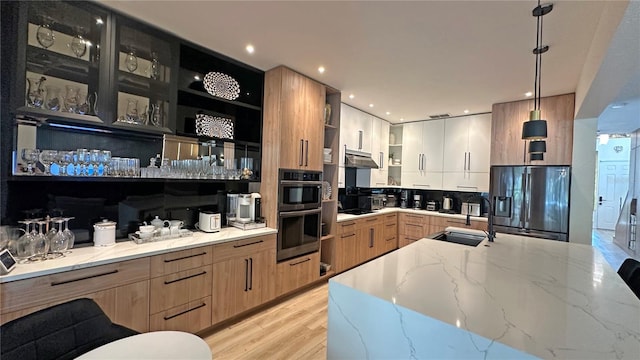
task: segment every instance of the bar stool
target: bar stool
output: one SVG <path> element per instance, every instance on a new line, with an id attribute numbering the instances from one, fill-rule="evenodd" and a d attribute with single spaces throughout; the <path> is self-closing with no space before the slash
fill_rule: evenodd
<path id="1" fill-rule="evenodd" d="M 623 280 L 631 289 L 638 298 L 640 298 L 640 262 L 632 258 L 628 258 L 624 260 L 617 273 Z"/>

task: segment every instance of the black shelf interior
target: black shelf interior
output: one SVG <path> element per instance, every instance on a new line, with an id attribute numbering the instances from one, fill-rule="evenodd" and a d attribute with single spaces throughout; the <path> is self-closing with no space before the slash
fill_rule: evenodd
<path id="1" fill-rule="evenodd" d="M 170 101 L 170 85 L 166 82 L 144 77 L 139 75 L 122 71 L 118 71 L 119 91 L 129 93 L 134 95 L 166 101 Z"/>
<path id="2" fill-rule="evenodd" d="M 26 67 L 27 71 L 81 83 L 90 84 L 88 83 L 97 82 L 97 65 L 87 61 L 44 49 L 28 45 L 27 50 L 27 62 Z M 95 75 L 95 79 L 91 78 Z"/>

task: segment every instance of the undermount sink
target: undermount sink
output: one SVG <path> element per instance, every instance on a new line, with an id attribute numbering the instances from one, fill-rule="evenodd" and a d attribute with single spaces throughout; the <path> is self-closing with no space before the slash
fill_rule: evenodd
<path id="1" fill-rule="evenodd" d="M 485 237 L 484 235 L 461 233 L 457 232 L 443 231 L 428 236 L 428 238 L 438 240 L 450 242 L 464 245 L 473 246 L 477 246 L 483 241 Z"/>

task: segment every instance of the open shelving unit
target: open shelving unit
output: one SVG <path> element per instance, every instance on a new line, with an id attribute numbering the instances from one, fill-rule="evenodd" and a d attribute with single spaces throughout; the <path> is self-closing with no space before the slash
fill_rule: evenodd
<path id="1" fill-rule="evenodd" d="M 388 164 L 388 186 L 401 186 L 402 184 L 401 180 L 402 156 L 402 149 L 403 129 L 403 125 L 391 125 L 389 133 L 389 147 L 388 151 L 390 158 Z"/>

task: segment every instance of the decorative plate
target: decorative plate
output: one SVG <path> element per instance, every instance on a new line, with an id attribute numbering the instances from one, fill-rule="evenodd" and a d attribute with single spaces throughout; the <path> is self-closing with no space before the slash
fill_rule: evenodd
<path id="1" fill-rule="evenodd" d="M 328 181 L 323 181 L 322 184 L 322 199 L 325 200 L 330 200 L 331 198 L 332 190 L 331 186 Z"/>
<path id="2" fill-rule="evenodd" d="M 229 100 L 234 100 L 239 97 L 240 87 L 236 80 L 228 75 L 217 72 L 210 72 L 205 75 L 203 82 L 205 89 L 209 94 Z"/>
<path id="3" fill-rule="evenodd" d="M 196 114 L 196 134 L 199 135 L 224 139 L 234 139 L 234 123 L 232 119 L 203 114 Z"/>

